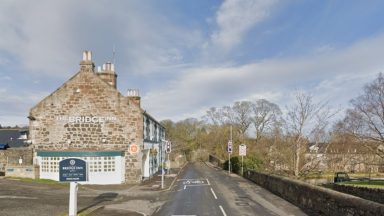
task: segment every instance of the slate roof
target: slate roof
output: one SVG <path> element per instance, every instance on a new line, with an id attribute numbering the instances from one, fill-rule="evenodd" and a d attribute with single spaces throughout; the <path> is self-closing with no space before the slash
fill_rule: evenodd
<path id="1" fill-rule="evenodd" d="M 0 129 L 0 144 L 8 144 L 10 148 L 24 147 L 26 139 L 20 139 L 22 134 L 27 132 L 25 131 L 27 130 L 11 129 Z"/>

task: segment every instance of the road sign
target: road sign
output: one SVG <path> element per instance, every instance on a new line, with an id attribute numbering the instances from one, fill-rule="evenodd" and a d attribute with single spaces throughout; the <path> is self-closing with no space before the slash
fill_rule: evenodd
<path id="1" fill-rule="evenodd" d="M 166 141 L 166 153 L 171 153 L 171 141 Z"/>
<path id="2" fill-rule="evenodd" d="M 61 181 L 68 182 L 72 182 L 87 181 L 87 171 L 86 162 L 83 160 L 75 158 L 69 158 L 59 162 L 59 180 Z"/>
<path id="3" fill-rule="evenodd" d="M 246 145 L 245 144 L 241 144 L 240 146 L 239 144 L 239 156 L 246 156 Z"/>
<path id="4" fill-rule="evenodd" d="M 129 152 L 132 154 L 135 154 L 139 152 L 139 148 L 138 145 L 134 144 L 131 144 L 129 148 Z"/>
<path id="5" fill-rule="evenodd" d="M 228 153 L 230 153 L 231 155 L 232 151 L 232 141 L 230 141 L 232 140 L 228 141 L 228 144 L 227 149 Z"/>

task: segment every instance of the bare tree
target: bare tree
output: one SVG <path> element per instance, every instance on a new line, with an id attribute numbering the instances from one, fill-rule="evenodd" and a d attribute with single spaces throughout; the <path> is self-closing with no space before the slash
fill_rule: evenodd
<path id="1" fill-rule="evenodd" d="M 203 118 L 206 122 L 215 126 L 219 126 L 224 124 L 225 122 L 224 116 L 222 112 L 222 109 L 219 109 L 215 107 L 211 107 L 208 111 L 207 110 L 205 116 L 203 116 Z"/>
<path id="2" fill-rule="evenodd" d="M 239 102 L 235 102 L 232 107 L 228 106 L 224 106 L 222 109 L 223 114 L 225 117 L 228 123 L 234 126 L 234 128 L 238 131 L 240 135 L 241 141 L 244 141 L 246 131 L 247 131 L 251 123 L 251 119 L 252 103 L 248 101 L 241 101 Z"/>
<path id="3" fill-rule="evenodd" d="M 371 83 L 370 83 L 365 86 L 362 94 L 351 101 L 353 108 L 346 111 L 346 117 L 344 120 L 349 132 L 359 139 L 369 148 L 374 152 L 376 152 L 379 156 L 384 157 L 384 153 L 381 149 L 383 148 L 378 148 L 379 144 L 384 145 L 384 77 L 381 72 L 376 79 Z M 372 143 L 376 143 L 376 145 L 372 145 Z"/>
<path id="4" fill-rule="evenodd" d="M 293 143 L 294 151 L 294 172 L 295 176 L 299 176 L 301 170 L 302 156 L 305 150 L 306 145 L 309 139 L 309 136 L 315 132 L 324 130 L 328 123 L 328 120 L 336 113 L 331 112 L 326 102 L 318 103 L 314 103 L 312 96 L 303 92 L 296 92 L 296 103 L 292 107 L 288 108 L 287 121 L 287 130 L 288 134 L 292 137 L 294 144 Z"/>
<path id="5" fill-rule="evenodd" d="M 278 105 L 272 103 L 265 99 L 259 99 L 261 100 L 257 100 L 255 104 L 252 104 L 252 110 L 253 112 L 252 121 L 254 125 L 256 132 L 256 142 L 258 142 L 265 132 L 268 131 L 273 130 L 281 119 L 282 112 L 281 111 Z"/>

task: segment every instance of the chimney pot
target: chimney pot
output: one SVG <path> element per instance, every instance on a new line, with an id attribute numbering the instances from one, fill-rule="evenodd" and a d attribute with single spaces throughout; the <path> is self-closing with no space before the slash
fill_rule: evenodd
<path id="1" fill-rule="evenodd" d="M 84 51 L 83 54 L 83 61 L 91 61 L 92 59 L 92 55 L 91 51 Z"/>

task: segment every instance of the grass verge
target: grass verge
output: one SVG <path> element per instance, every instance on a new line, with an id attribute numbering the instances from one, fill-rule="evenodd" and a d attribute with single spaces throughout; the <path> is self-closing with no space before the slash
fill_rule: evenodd
<path id="1" fill-rule="evenodd" d="M 384 189 L 384 180 L 362 180 L 364 181 L 358 180 L 360 181 L 355 181 L 341 182 L 337 184 L 344 185 L 360 187 L 366 187 L 371 188 Z"/>

